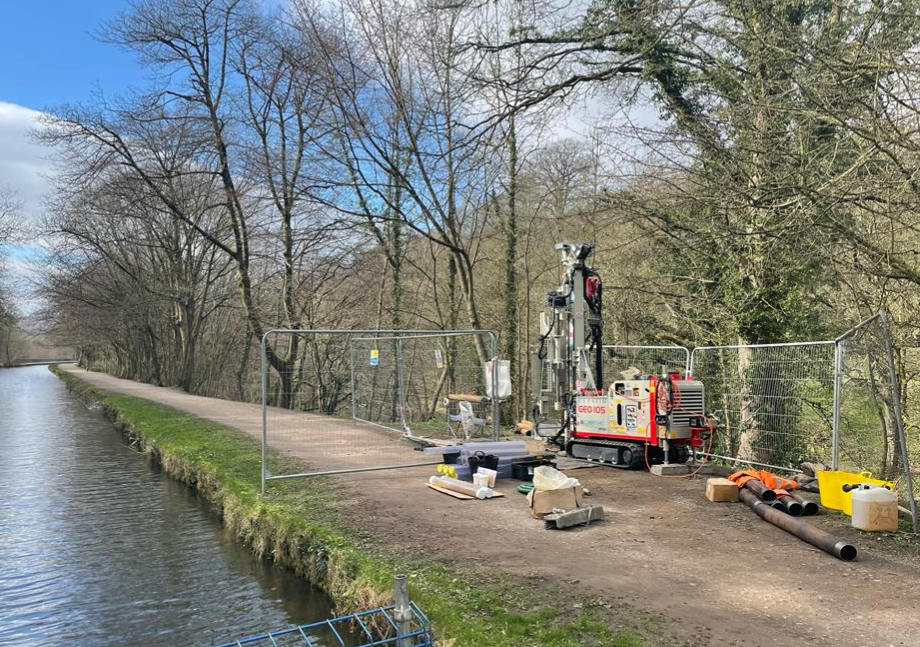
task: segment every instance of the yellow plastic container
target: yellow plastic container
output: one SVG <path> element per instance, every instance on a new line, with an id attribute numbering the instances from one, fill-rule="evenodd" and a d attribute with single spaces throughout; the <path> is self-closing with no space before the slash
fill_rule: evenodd
<path id="1" fill-rule="evenodd" d="M 887 486 L 893 489 L 895 483 L 872 478 L 870 472 L 857 473 L 829 470 L 817 472 L 820 494 L 821 505 L 830 509 L 840 510 L 852 517 L 852 505 L 851 492 L 843 492 L 842 485 L 849 484 L 869 483 L 882 487 Z"/>

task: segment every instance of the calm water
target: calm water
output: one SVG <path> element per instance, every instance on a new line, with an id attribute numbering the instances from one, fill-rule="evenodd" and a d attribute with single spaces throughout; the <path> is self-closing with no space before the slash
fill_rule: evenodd
<path id="1" fill-rule="evenodd" d="M 120 434 L 99 413 L 85 409 L 45 367 L 0 369 L 0 645 L 6 647 L 203 646 L 275 628 L 329 617 L 329 600 L 302 580 L 254 557 L 223 531 L 217 517 L 186 488 L 171 481 L 120 440 Z"/>

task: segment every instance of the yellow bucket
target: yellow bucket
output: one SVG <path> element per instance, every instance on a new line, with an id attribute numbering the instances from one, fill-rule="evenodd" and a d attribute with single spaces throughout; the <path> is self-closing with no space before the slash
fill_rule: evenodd
<path id="1" fill-rule="evenodd" d="M 820 493 L 821 506 L 831 509 L 840 510 L 848 515 L 852 515 L 852 505 L 851 492 L 844 492 L 841 487 L 846 484 L 858 484 L 865 483 L 872 484 L 882 487 L 887 486 L 893 489 L 894 483 L 872 478 L 870 472 L 857 473 L 829 470 L 824 470 L 817 473 Z"/>

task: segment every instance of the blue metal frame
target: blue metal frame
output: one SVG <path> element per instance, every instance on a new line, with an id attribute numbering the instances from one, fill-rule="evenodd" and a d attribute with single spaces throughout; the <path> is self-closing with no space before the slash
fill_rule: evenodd
<path id="1" fill-rule="evenodd" d="M 411 631 L 400 636 L 396 621 L 392 615 L 396 605 L 391 605 L 322 621 L 269 632 L 214 646 L 215 647 L 241 647 L 245 646 L 266 647 L 277 647 L 299 645 L 307 647 L 323 647 L 316 637 L 310 637 L 310 630 L 324 629 L 329 630 L 336 640 L 338 647 L 378 647 L 383 646 L 406 647 L 433 647 L 434 639 L 428 618 L 415 604 L 410 602 L 409 606 L 412 612 Z M 355 642 L 354 634 L 358 635 L 357 641 L 365 640 L 370 642 Z M 380 627 L 384 628 L 382 637 Z"/>

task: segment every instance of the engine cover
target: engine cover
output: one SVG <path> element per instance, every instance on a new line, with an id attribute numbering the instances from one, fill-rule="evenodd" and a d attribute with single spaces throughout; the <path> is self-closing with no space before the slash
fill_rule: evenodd
<path id="1" fill-rule="evenodd" d="M 694 380 L 672 380 L 671 385 L 671 395 L 662 409 L 656 400 L 660 386 L 656 378 L 616 381 L 606 395 L 578 395 L 575 402 L 575 422 L 573 431 L 575 436 L 606 437 L 648 442 L 658 439 L 678 440 L 691 438 L 692 433 L 692 423 L 704 414 L 703 384 Z"/>

